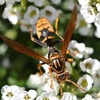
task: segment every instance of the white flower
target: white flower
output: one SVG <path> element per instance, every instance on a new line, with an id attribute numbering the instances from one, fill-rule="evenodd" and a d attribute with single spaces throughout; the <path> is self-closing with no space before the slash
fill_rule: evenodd
<path id="1" fill-rule="evenodd" d="M 82 7 L 80 10 L 81 14 L 84 16 L 85 20 L 87 23 L 91 23 L 94 22 L 95 17 L 95 13 L 92 7 L 90 6 L 85 6 L 87 7 Z"/>
<path id="2" fill-rule="evenodd" d="M 73 10 L 73 8 L 75 4 L 74 0 L 66 0 L 62 3 L 62 7 L 65 9 L 69 10 Z"/>
<path id="3" fill-rule="evenodd" d="M 73 40 L 71 40 L 70 44 L 69 42 L 68 50 L 69 50 L 71 55 L 75 58 L 82 58 L 83 57 L 83 53 L 85 49 L 85 44 L 81 43 L 77 43 L 77 41 Z"/>
<path id="4" fill-rule="evenodd" d="M 49 68 L 50 66 L 46 64 L 43 64 L 42 66 L 45 71 L 45 73 L 48 73 L 49 72 Z"/>
<path id="5" fill-rule="evenodd" d="M 5 2 L 5 0 L 0 0 L 0 5 L 3 5 Z"/>
<path id="6" fill-rule="evenodd" d="M 96 98 L 98 99 L 94 99 L 96 100 L 100 100 L 100 98 Z"/>
<path id="7" fill-rule="evenodd" d="M 92 47 L 86 47 L 84 53 L 84 57 L 87 58 L 89 57 L 89 55 L 93 54 L 94 50 Z"/>
<path id="8" fill-rule="evenodd" d="M 53 91 L 55 91 L 56 96 L 59 92 L 59 85 L 56 80 L 57 79 L 52 78 L 52 87 Z M 45 83 L 43 87 L 42 87 L 44 91 L 48 91 L 47 92 L 51 90 L 51 86 L 50 88 L 51 82 L 51 78 L 47 80 L 46 85 Z"/>
<path id="9" fill-rule="evenodd" d="M 78 100 L 77 97 L 69 92 L 65 92 L 64 91 L 63 96 L 61 100 Z"/>
<path id="10" fill-rule="evenodd" d="M 100 11 L 96 16 L 94 22 L 94 23 L 96 27 L 100 28 Z"/>
<path id="11" fill-rule="evenodd" d="M 24 90 L 24 89 L 19 87 L 15 85 L 10 86 L 6 85 L 2 87 L 1 92 L 2 96 L 2 100 L 32 100 L 36 97 L 37 93 L 35 90 L 29 90 L 28 92 Z"/>
<path id="12" fill-rule="evenodd" d="M 51 6 L 46 6 L 45 8 L 40 11 L 40 17 L 45 17 L 46 18 L 51 22 L 52 22 L 58 17 L 61 12 L 62 11 L 57 10 Z"/>
<path id="13" fill-rule="evenodd" d="M 87 91 L 92 87 L 93 81 L 93 80 L 89 75 L 85 74 L 85 75 L 82 76 L 84 77 L 79 78 L 78 82 L 76 83 L 83 88 L 83 89 Z M 83 92 L 83 91 L 82 90 L 82 92 Z"/>
<path id="14" fill-rule="evenodd" d="M 93 34 L 92 25 L 90 23 L 86 23 L 82 15 L 80 14 L 78 14 L 77 19 L 77 23 L 76 28 L 78 28 L 79 34 L 83 36 L 89 36 Z"/>
<path id="15" fill-rule="evenodd" d="M 84 21 L 83 16 L 83 15 L 79 13 L 77 16 L 77 21 L 76 28 L 79 27 L 80 29 L 80 26 L 86 26 L 87 23 Z"/>
<path id="16" fill-rule="evenodd" d="M 91 74 L 95 74 L 95 73 L 99 68 L 100 70 L 100 62 L 96 59 L 89 58 L 85 59 L 85 60 L 80 62 L 80 67 L 83 72 L 86 72 Z"/>
<path id="17" fill-rule="evenodd" d="M 51 0 L 51 2 L 55 4 L 58 4 L 62 1 L 60 0 Z"/>
<path id="18" fill-rule="evenodd" d="M 94 92 L 90 95 L 95 99 L 93 100 L 100 100 L 100 91 L 98 92 Z M 99 88 L 98 86 L 97 88 Z"/>
<path id="19" fill-rule="evenodd" d="M 1 92 L 2 96 L 2 100 L 15 100 L 17 97 L 20 90 L 20 88 L 18 86 L 14 85 L 10 86 L 6 85 L 2 87 Z"/>
<path id="20" fill-rule="evenodd" d="M 27 0 L 30 2 L 34 2 L 34 4 L 40 7 L 43 6 L 44 2 L 44 0 Z"/>
<path id="21" fill-rule="evenodd" d="M 9 58 L 5 57 L 2 62 L 2 65 L 6 68 L 8 68 L 10 66 L 10 62 Z"/>
<path id="22" fill-rule="evenodd" d="M 100 91 L 98 92 L 96 97 L 97 97 L 99 98 L 95 100 L 100 100 Z"/>
<path id="23" fill-rule="evenodd" d="M 100 11 L 100 3 L 96 3 L 96 7 L 98 12 Z"/>
<path id="24" fill-rule="evenodd" d="M 8 46 L 7 45 L 3 43 L 3 44 L 0 45 L 0 55 L 4 55 L 6 52 L 8 48 Z"/>
<path id="25" fill-rule="evenodd" d="M 12 5 L 16 2 L 20 2 L 22 0 L 0 0 L 0 5 L 3 5 L 5 3 L 8 5 Z"/>
<path id="26" fill-rule="evenodd" d="M 94 99 L 96 100 L 100 100 L 100 98 L 96 98 L 98 99 Z"/>
<path id="27" fill-rule="evenodd" d="M 50 66 L 46 64 L 43 64 L 42 66 L 45 71 L 45 73 L 49 73 L 49 68 Z M 44 57 L 48 59 L 48 55 L 47 53 Z M 40 63 L 43 63 L 41 60 Z"/>
<path id="28" fill-rule="evenodd" d="M 22 0 L 6 0 L 6 4 L 9 6 L 10 5 L 12 5 L 16 2 L 20 2 Z"/>
<path id="29" fill-rule="evenodd" d="M 59 99 L 56 95 L 55 96 L 53 91 L 47 91 L 49 92 L 44 92 L 39 96 L 35 99 L 38 100 L 59 100 Z"/>
<path id="30" fill-rule="evenodd" d="M 91 0 L 78 0 L 79 4 L 82 6 L 88 6 L 90 1 Z"/>
<path id="31" fill-rule="evenodd" d="M 97 27 L 95 32 L 94 35 L 98 38 L 100 38 L 100 27 Z"/>
<path id="32" fill-rule="evenodd" d="M 37 21 L 39 17 L 39 9 L 34 6 L 29 6 L 25 14 L 24 15 L 24 19 L 27 24 L 31 24 L 32 25 L 36 24 Z"/>
<path id="33" fill-rule="evenodd" d="M 88 94 L 86 94 L 84 98 L 81 100 L 94 100 L 96 99 L 92 98 L 92 96 Z"/>
<path id="34" fill-rule="evenodd" d="M 37 72 L 36 74 L 33 75 L 33 74 L 30 75 L 27 83 L 30 87 L 36 88 L 44 85 L 49 78 L 49 75 L 48 74 L 44 74 L 40 76 Z"/>
<path id="35" fill-rule="evenodd" d="M 96 98 L 98 99 L 94 99 L 96 100 L 100 100 L 100 98 Z"/>
<path id="36" fill-rule="evenodd" d="M 97 38 L 100 38 L 100 12 L 98 13 L 97 14 L 94 21 L 95 26 L 97 27 L 95 33 L 94 33 Z"/>
<path id="37" fill-rule="evenodd" d="M 35 100 L 33 99 L 37 96 L 37 92 L 34 90 L 30 90 L 27 92 L 28 91 L 23 91 L 19 92 L 19 94 L 17 98 L 15 99 L 18 100 Z"/>
<path id="38" fill-rule="evenodd" d="M 80 27 L 78 31 L 79 31 L 80 35 L 85 36 L 91 35 L 93 33 L 91 28 L 89 28 L 86 26 L 82 27 Z"/>
<path id="39" fill-rule="evenodd" d="M 26 24 L 25 20 L 20 20 L 21 25 L 20 23 L 20 29 L 24 32 L 29 32 L 29 31 L 28 27 L 26 27 L 29 25 L 27 24 Z M 26 26 L 24 25 L 23 24 L 24 22 L 27 26 Z M 30 27 L 31 29 L 31 26 Z"/>
<path id="40" fill-rule="evenodd" d="M 71 64 L 69 62 L 65 62 L 65 65 L 66 69 L 69 73 L 70 75 L 72 71 Z"/>
<path id="41" fill-rule="evenodd" d="M 22 19 L 18 22 L 20 22 L 20 29 L 24 32 L 29 32 L 30 29 L 32 29 L 33 33 L 33 35 L 36 34 L 36 26 L 35 25 L 27 24 L 27 22 L 23 19 Z"/>
<path id="42" fill-rule="evenodd" d="M 100 87 L 100 70 L 99 68 L 93 76 L 92 74 L 92 79 L 93 77 L 94 82 L 93 86 L 96 87 Z"/>
<path id="43" fill-rule="evenodd" d="M 27 84 L 29 87 L 38 88 L 36 89 L 40 90 L 44 91 L 42 90 L 46 91 L 50 91 L 51 90 L 51 86 L 50 88 L 51 85 L 51 81 L 52 82 L 52 86 L 52 87 L 56 94 L 58 94 L 59 90 L 59 85 L 56 80 L 56 78 L 55 80 L 52 76 L 52 81 L 51 80 L 51 78 L 48 73 L 44 73 L 43 75 L 39 76 L 39 74 L 31 75 L 30 76 L 27 82 Z M 53 74 L 53 73 L 52 72 L 52 74 Z"/>
<path id="44" fill-rule="evenodd" d="M 4 19 L 8 19 L 13 25 L 17 24 L 19 17 L 19 13 L 18 13 L 16 8 L 12 8 L 12 6 L 9 6 L 5 8 L 2 16 L 3 16 Z"/>

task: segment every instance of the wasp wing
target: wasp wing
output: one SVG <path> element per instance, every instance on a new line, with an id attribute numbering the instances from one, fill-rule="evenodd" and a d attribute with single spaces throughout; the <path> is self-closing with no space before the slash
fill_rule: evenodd
<path id="1" fill-rule="evenodd" d="M 6 37 L 2 35 L 0 35 L 0 38 L 9 46 L 16 51 L 27 55 L 35 59 L 40 60 L 47 64 L 49 62 L 47 58 L 46 60 L 46 58 L 42 56 L 34 50 L 19 43 Z"/>
<path id="2" fill-rule="evenodd" d="M 75 5 L 71 15 L 71 17 L 68 23 L 68 24 L 64 37 L 64 41 L 62 45 L 61 51 L 63 56 L 65 57 L 66 55 L 66 51 L 69 43 L 72 36 L 72 34 L 75 28 L 77 19 L 77 9 L 76 5 Z"/>

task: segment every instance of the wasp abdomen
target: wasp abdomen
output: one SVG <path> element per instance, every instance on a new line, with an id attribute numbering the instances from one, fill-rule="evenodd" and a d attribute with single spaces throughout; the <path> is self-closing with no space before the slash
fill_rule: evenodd
<path id="1" fill-rule="evenodd" d="M 40 18 L 37 23 L 36 25 L 37 33 L 38 38 L 44 43 L 48 41 L 48 38 L 50 40 L 54 39 L 54 30 L 52 26 L 48 20 L 44 18 Z"/>

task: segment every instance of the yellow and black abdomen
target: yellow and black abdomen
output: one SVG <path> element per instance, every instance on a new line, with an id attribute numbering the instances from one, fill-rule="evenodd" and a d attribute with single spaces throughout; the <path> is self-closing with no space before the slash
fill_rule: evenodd
<path id="1" fill-rule="evenodd" d="M 48 46 L 52 44 L 53 41 L 54 43 L 54 30 L 52 26 L 48 20 L 44 18 L 40 18 L 37 23 L 36 25 L 37 35 L 40 40 L 44 43 L 47 43 Z"/>

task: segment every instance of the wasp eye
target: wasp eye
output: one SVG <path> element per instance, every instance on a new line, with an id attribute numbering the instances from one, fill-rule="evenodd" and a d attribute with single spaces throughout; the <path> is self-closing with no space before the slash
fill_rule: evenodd
<path id="1" fill-rule="evenodd" d="M 66 74 L 63 74 L 58 77 L 63 80 L 66 79 Z"/>

